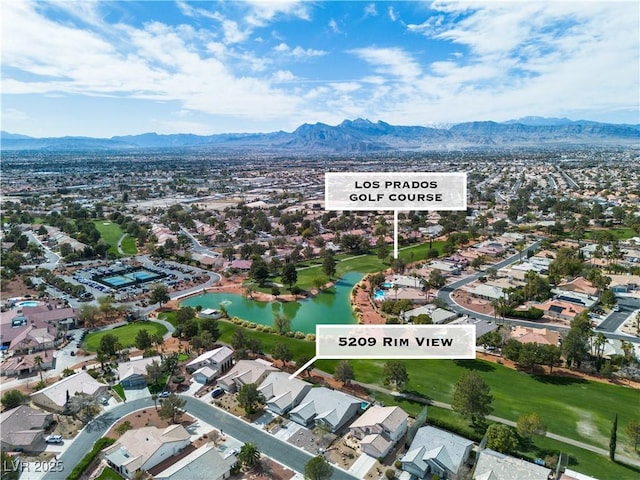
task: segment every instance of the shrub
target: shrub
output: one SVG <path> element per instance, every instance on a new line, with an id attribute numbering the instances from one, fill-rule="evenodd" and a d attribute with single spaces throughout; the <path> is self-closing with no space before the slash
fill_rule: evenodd
<path id="1" fill-rule="evenodd" d="M 257 324 L 253 322 L 250 322 L 248 326 L 248 328 L 252 329 L 256 329 L 257 328 Z"/>
<path id="2" fill-rule="evenodd" d="M 103 449 L 115 443 L 115 440 L 110 438 L 100 438 L 95 442 L 93 447 L 91 451 L 84 456 L 67 477 L 67 480 L 79 480 L 84 472 Z"/>
<path id="3" fill-rule="evenodd" d="M 307 334 L 305 337 L 305 339 L 306 341 L 315 342 L 316 336 L 315 338 L 315 334 Z"/>
<path id="4" fill-rule="evenodd" d="M 294 338 L 298 339 L 302 339 L 305 338 L 305 334 L 299 331 L 296 331 L 294 335 Z"/>
<path id="5" fill-rule="evenodd" d="M 391 479 L 395 478 L 395 470 L 390 468 L 385 471 L 385 477 L 389 480 L 393 480 Z"/>

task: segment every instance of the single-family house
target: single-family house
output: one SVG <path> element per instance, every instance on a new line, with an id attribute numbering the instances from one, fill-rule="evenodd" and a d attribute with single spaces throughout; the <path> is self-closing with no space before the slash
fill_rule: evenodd
<path id="1" fill-rule="evenodd" d="M 600 480 L 595 477 L 578 472 L 567 468 L 564 471 L 558 480 Z"/>
<path id="2" fill-rule="evenodd" d="M 172 465 L 156 473 L 155 471 L 159 466 L 152 469 L 153 478 L 157 480 L 180 480 L 189 479 L 224 480 L 230 477 L 231 473 L 231 469 L 237 462 L 237 457 L 234 455 L 228 455 L 224 456 L 218 451 L 213 443 L 204 445 L 177 461 Z"/>
<path id="3" fill-rule="evenodd" d="M 569 321 L 573 320 L 576 316 L 586 310 L 586 308 L 577 304 L 561 300 L 551 299 L 539 304 L 533 304 L 532 306 L 541 310 L 543 310 L 545 317 L 553 319 L 561 319 Z"/>
<path id="4" fill-rule="evenodd" d="M 77 394 L 83 394 L 90 395 L 97 399 L 102 396 L 107 394 L 109 390 L 109 386 L 98 382 L 85 371 L 83 371 L 67 377 L 63 378 L 54 384 L 36 392 L 31 395 L 31 399 L 35 405 L 39 406 L 48 411 L 62 413 L 67 409 L 70 398 Z"/>
<path id="5" fill-rule="evenodd" d="M 25 375 L 36 372 L 53 368 L 55 361 L 52 352 L 46 354 L 42 352 L 38 352 L 26 355 L 17 354 L 7 359 L 0 364 L 0 374 L 8 376 L 14 376 Z M 42 361 L 39 365 L 36 362 L 36 357 L 40 357 Z"/>
<path id="6" fill-rule="evenodd" d="M 473 480 L 547 480 L 552 471 L 548 468 L 538 465 L 494 451 L 490 449 L 483 449 L 478 455 L 473 476 Z"/>
<path id="7" fill-rule="evenodd" d="M 351 420 L 361 409 L 362 401 L 359 399 L 341 392 L 324 387 L 320 387 L 309 390 L 308 392 L 296 407 L 289 412 L 289 418 L 293 421 L 306 427 L 313 426 L 325 426 L 330 432 L 335 432 L 339 430 Z"/>
<path id="8" fill-rule="evenodd" d="M 290 374 L 283 372 L 273 372 L 268 374 L 261 384 L 258 386 L 258 390 L 263 394 L 267 402 L 266 405 L 267 409 L 279 415 L 283 415 L 293 408 L 297 406 L 304 397 L 311 389 L 311 385 L 297 378 L 290 379 Z"/>
<path id="9" fill-rule="evenodd" d="M 178 453 L 190 443 L 190 433 L 181 425 L 172 425 L 164 429 L 153 427 L 143 427 L 125 432 L 117 442 L 103 450 L 103 457 L 111 467 L 126 478 L 130 478 L 138 471 L 146 471 L 163 461 Z"/>
<path id="10" fill-rule="evenodd" d="M 479 338 L 483 335 L 487 333 L 492 332 L 498 329 L 498 325 L 492 321 L 488 321 L 471 317 L 465 316 L 454 320 L 449 324 L 454 325 L 476 325 L 476 338 Z"/>
<path id="11" fill-rule="evenodd" d="M 26 405 L 21 405 L 12 409 L 5 411 L 0 414 L 0 434 L 1 446 L 3 451 L 12 451 L 18 448 L 22 449 L 27 452 L 32 452 L 44 450 L 44 432 L 51 423 L 54 416 L 50 413 L 34 409 Z"/>
<path id="12" fill-rule="evenodd" d="M 598 293 L 598 289 L 593 286 L 593 284 L 581 276 L 579 276 L 570 281 L 558 284 L 557 289 L 559 290 L 572 292 L 584 294 L 590 296 L 596 296 Z"/>
<path id="13" fill-rule="evenodd" d="M 480 283 L 468 291 L 473 297 L 478 298 L 484 299 L 490 301 L 506 297 L 502 288 L 494 285 Z"/>
<path id="14" fill-rule="evenodd" d="M 203 353 L 186 365 L 187 370 L 193 373 L 194 380 L 199 383 L 208 383 L 229 369 L 233 366 L 233 350 L 228 347 L 225 346 Z"/>
<path id="15" fill-rule="evenodd" d="M 462 468 L 468 460 L 473 446 L 472 441 L 452 433 L 430 426 L 426 426 L 418 429 L 414 438 L 406 454 L 401 458 L 402 469 L 420 479 L 431 478 L 436 474 L 442 479 L 456 479 L 462 472 Z"/>
<path id="16" fill-rule="evenodd" d="M 119 364 L 118 369 L 118 374 L 120 383 L 124 389 L 139 389 L 147 387 L 147 367 L 154 362 L 161 363 L 161 356 L 154 356 L 152 357 L 145 357 L 135 358 L 123 363 Z"/>
<path id="17" fill-rule="evenodd" d="M 239 360 L 231 369 L 227 374 L 217 379 L 217 384 L 227 392 L 233 392 L 239 390 L 243 386 L 249 384 L 254 383 L 259 385 L 266 377 L 269 373 L 279 371 L 267 362 L 256 360 Z"/>
<path id="18" fill-rule="evenodd" d="M 553 345 L 558 346 L 560 342 L 561 336 L 559 332 L 543 328 L 516 326 L 510 332 L 509 337 L 518 341 L 521 343 L 535 343 L 539 345 Z"/>
<path id="19" fill-rule="evenodd" d="M 407 413 L 397 406 L 389 407 L 373 406 L 366 411 L 349 426 L 350 434 L 358 439 L 361 451 L 366 454 L 376 458 L 384 457 L 407 431 L 408 417 Z"/>

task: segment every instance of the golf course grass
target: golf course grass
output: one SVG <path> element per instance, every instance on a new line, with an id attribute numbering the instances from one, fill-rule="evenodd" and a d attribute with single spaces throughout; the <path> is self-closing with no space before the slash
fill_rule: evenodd
<path id="1" fill-rule="evenodd" d="M 94 223 L 101 236 L 102 240 L 110 246 L 108 251 L 115 256 L 120 256 L 117 246 L 120 239 L 124 233 L 118 223 L 101 220 L 95 220 Z M 128 236 L 124 238 L 122 245 L 122 249 L 125 254 L 133 255 L 137 253 L 136 242 L 134 238 Z"/>
<path id="2" fill-rule="evenodd" d="M 608 448 L 609 436 L 614 415 L 618 413 L 619 420 L 618 437 L 618 452 L 631 456 L 633 444 L 624 431 L 625 426 L 630 420 L 640 418 L 640 392 L 630 388 L 572 378 L 553 376 L 534 376 L 492 363 L 478 360 L 415 360 L 404 362 L 410 375 L 406 390 L 421 396 L 451 404 L 454 385 L 463 373 L 472 370 L 479 374 L 491 388 L 493 398 L 493 415 L 510 420 L 516 421 L 521 414 L 536 412 L 541 416 L 549 427 L 550 432 L 603 448 Z M 383 376 L 384 360 L 351 360 L 356 381 L 379 385 Z M 316 363 L 315 367 L 333 374 L 337 360 L 323 360 Z"/>
<path id="3" fill-rule="evenodd" d="M 115 334 L 123 348 L 134 346 L 137 333 L 141 330 L 146 329 L 151 336 L 156 334 L 163 335 L 167 332 L 167 328 L 162 324 L 148 321 L 129 324 L 111 329 L 88 334 L 82 345 L 83 348 L 88 351 L 97 351 L 100 344 L 101 338 L 108 334 Z"/>

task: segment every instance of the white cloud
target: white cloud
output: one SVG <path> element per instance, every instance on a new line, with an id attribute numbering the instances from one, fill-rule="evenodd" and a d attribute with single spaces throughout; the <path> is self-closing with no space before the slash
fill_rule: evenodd
<path id="1" fill-rule="evenodd" d="M 377 9 L 376 11 L 376 6 L 373 2 L 364 7 L 364 16 L 366 17 L 373 16 L 377 16 L 378 14 Z"/>
<path id="2" fill-rule="evenodd" d="M 296 76 L 291 72 L 287 70 L 277 70 L 273 76 L 273 80 L 276 82 L 290 82 L 296 80 Z"/>
<path id="3" fill-rule="evenodd" d="M 387 11 L 390 19 L 393 22 L 397 21 L 398 17 L 398 16 L 393 6 L 389 6 Z"/>
<path id="4" fill-rule="evenodd" d="M 328 25 L 331 30 L 335 33 L 341 33 L 341 31 L 335 19 L 333 18 L 331 18 Z"/>
<path id="5" fill-rule="evenodd" d="M 412 81 L 421 74 L 421 67 L 410 55 L 400 48 L 378 48 L 371 47 L 351 50 L 351 52 L 373 66 L 378 73 L 398 77 L 408 82 Z"/>
<path id="6" fill-rule="evenodd" d="M 313 48 L 305 49 L 299 45 L 293 48 L 283 42 L 274 47 L 274 51 L 278 52 L 280 54 L 284 54 L 292 57 L 299 58 L 304 58 L 322 56 L 326 55 L 328 52 L 322 50 L 312 49 Z"/>

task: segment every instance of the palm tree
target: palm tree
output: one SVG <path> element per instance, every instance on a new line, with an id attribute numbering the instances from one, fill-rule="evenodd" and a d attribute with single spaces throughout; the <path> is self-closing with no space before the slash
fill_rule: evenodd
<path id="1" fill-rule="evenodd" d="M 42 369 L 42 365 L 44 362 L 41 356 L 40 355 L 36 355 L 34 359 L 34 364 L 37 368 L 39 372 L 40 376 L 41 382 L 44 382 L 43 377 Z"/>
<path id="2" fill-rule="evenodd" d="M 157 404 L 158 395 L 156 394 L 152 394 L 151 397 L 154 403 L 154 406 L 157 412 L 158 409 Z"/>
<path id="3" fill-rule="evenodd" d="M 250 468 L 258 464 L 260 460 L 261 454 L 257 446 L 253 443 L 249 442 L 244 444 L 240 449 L 238 456 L 238 462 L 246 467 Z"/>

